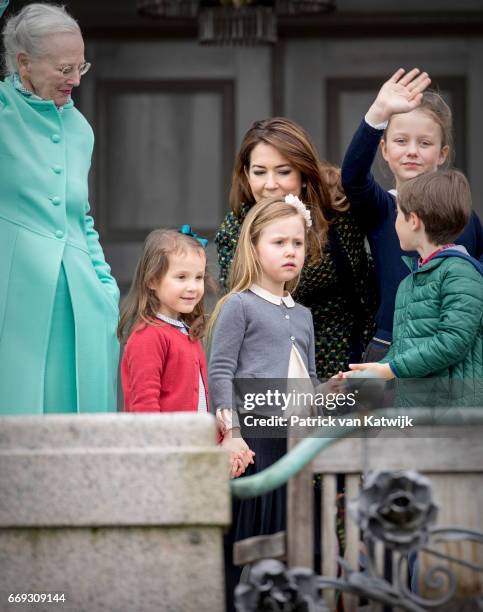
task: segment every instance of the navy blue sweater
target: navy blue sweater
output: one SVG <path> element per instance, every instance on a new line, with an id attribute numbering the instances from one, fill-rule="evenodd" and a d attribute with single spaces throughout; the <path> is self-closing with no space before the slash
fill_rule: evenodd
<path id="1" fill-rule="evenodd" d="M 394 309 L 396 292 L 401 281 L 410 272 L 400 257 L 407 255 L 418 256 L 415 252 L 405 252 L 401 250 L 395 227 L 397 212 L 395 197 L 378 184 L 371 173 L 371 169 L 383 132 L 370 126 L 363 120 L 355 133 L 344 158 L 342 166 L 342 186 L 352 206 L 354 213 L 358 215 L 366 233 L 375 265 L 380 295 L 380 304 L 376 317 L 377 330 L 375 335 L 379 338 L 390 341 L 392 336 Z M 469 254 L 480 260 L 483 255 L 483 229 L 478 215 L 473 211 L 470 219 L 462 233 L 454 242 L 465 246 Z"/>

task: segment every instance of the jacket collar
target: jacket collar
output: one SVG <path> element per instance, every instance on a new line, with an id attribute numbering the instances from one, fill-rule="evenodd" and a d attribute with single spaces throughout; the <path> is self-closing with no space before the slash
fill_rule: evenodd
<path id="1" fill-rule="evenodd" d="M 470 263 L 483 275 L 483 266 L 479 261 L 469 255 L 465 247 L 461 245 L 456 245 L 455 247 L 447 248 L 436 255 L 428 262 L 421 267 L 418 266 L 418 257 L 402 256 L 402 259 L 412 273 L 426 272 L 434 269 L 441 265 L 443 260 L 449 257 L 458 257 L 464 259 Z"/>
<path id="2" fill-rule="evenodd" d="M 408 267 L 412 273 L 426 272 L 430 270 L 434 269 L 440 265 L 442 261 L 442 258 L 435 256 L 428 262 L 423 266 L 419 268 L 419 266 L 417 257 L 406 256 L 402 256 L 402 259 Z"/>

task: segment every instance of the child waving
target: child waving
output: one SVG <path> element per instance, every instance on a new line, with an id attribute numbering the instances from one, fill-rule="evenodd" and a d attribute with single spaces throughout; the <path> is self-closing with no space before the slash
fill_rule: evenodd
<path id="1" fill-rule="evenodd" d="M 376 269 L 380 294 L 380 304 L 376 317 L 377 331 L 365 354 L 365 361 L 379 361 L 387 352 L 392 340 L 393 321 L 395 298 L 399 283 L 408 275 L 409 270 L 401 258 L 405 254 L 400 247 L 395 227 L 397 213 L 396 202 L 397 191 L 407 181 L 419 175 L 435 171 L 444 166 L 451 155 L 452 123 L 451 110 L 436 92 L 425 91 L 431 81 L 427 73 L 414 69 L 406 73 L 404 69 L 399 69 L 382 87 L 356 132 L 345 155 L 342 167 L 342 185 L 349 200 L 365 227 Z M 483 230 L 478 216 L 473 211 L 467 223 L 454 242 L 465 247 L 470 255 L 478 259 L 483 255 Z M 395 180 L 395 190 L 387 191 L 378 184 L 371 173 L 371 167 L 379 146 Z M 418 253 L 412 252 L 413 258 Z"/>

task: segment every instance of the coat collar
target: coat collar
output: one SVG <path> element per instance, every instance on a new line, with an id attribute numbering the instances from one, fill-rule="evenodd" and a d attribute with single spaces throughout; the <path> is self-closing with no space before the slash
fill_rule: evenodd
<path id="1" fill-rule="evenodd" d="M 409 256 L 402 256 L 402 259 L 408 267 L 412 273 L 426 272 L 430 270 L 434 269 L 440 265 L 443 259 L 437 256 L 433 258 L 423 266 L 419 268 L 418 262 L 418 258 Z"/>
<path id="2" fill-rule="evenodd" d="M 4 83 L 6 84 L 29 105 L 36 107 L 42 110 L 48 110 L 48 108 L 55 108 L 56 110 L 60 110 L 55 104 L 53 100 L 45 100 L 40 98 L 28 90 L 22 91 L 15 85 L 15 75 L 10 75 L 4 79 Z M 70 99 L 61 109 L 62 111 L 71 109 L 75 106 L 71 97 Z"/>
<path id="3" fill-rule="evenodd" d="M 412 273 L 426 272 L 437 268 L 443 261 L 445 259 L 449 257 L 457 257 L 464 259 L 470 263 L 483 275 L 483 266 L 479 261 L 469 255 L 465 247 L 461 245 L 456 245 L 455 247 L 447 248 L 437 254 L 427 263 L 420 267 L 418 265 L 418 257 L 402 256 L 402 259 Z"/>

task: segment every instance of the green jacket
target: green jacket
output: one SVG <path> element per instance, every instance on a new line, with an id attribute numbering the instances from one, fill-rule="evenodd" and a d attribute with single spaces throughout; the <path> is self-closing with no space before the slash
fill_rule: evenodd
<path id="1" fill-rule="evenodd" d="M 60 270 L 64 268 L 72 304 L 75 329 L 75 350 L 77 389 L 77 407 L 79 412 L 112 411 L 116 409 L 117 369 L 119 348 L 116 336 L 119 291 L 105 259 L 89 212 L 88 193 L 88 177 L 94 140 L 91 127 L 71 101 L 60 112 L 52 101 L 39 100 L 20 94 L 9 77 L 0 83 L 0 414 L 43 414 L 44 374 L 54 301 Z"/>
<path id="2" fill-rule="evenodd" d="M 483 280 L 481 264 L 464 254 L 460 248 L 444 250 L 420 268 L 412 270 L 411 274 L 400 283 L 396 298 L 393 340 L 389 353 L 383 361 L 389 363 L 393 371 L 399 379 L 430 377 L 445 378 L 449 381 L 470 381 L 480 387 L 483 376 Z M 411 269 L 415 262 L 411 257 L 403 257 L 406 263 Z M 462 386 L 456 395 L 461 395 Z"/>

